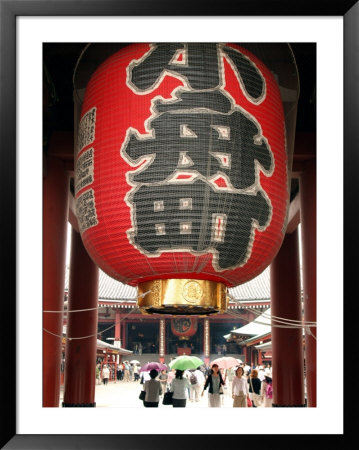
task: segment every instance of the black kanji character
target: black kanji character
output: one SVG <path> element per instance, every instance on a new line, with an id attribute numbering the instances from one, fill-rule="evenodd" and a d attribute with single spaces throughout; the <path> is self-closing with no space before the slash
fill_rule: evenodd
<path id="1" fill-rule="evenodd" d="M 221 49 L 226 57 L 232 62 L 237 78 L 242 81 L 243 88 L 252 99 L 257 100 L 263 96 L 265 89 L 265 81 L 256 65 L 239 51 L 231 47 L 208 43 L 190 43 L 185 45 L 178 43 L 159 43 L 154 45 L 151 51 L 135 65 L 130 69 L 130 82 L 137 90 L 142 91 L 153 89 L 156 84 L 165 71 L 173 73 L 186 78 L 187 82 L 189 88 L 198 90 L 219 88 L 221 83 L 220 66 Z M 174 60 L 176 53 L 182 50 L 185 50 L 185 60 L 183 64 L 176 63 Z"/>
<path id="2" fill-rule="evenodd" d="M 123 154 L 134 164 L 147 155 L 152 155 L 152 160 L 150 164 L 131 175 L 131 180 L 135 183 L 152 183 L 161 182 L 175 176 L 177 171 L 186 171 L 207 179 L 212 177 L 220 171 L 228 177 L 232 186 L 237 189 L 244 189 L 254 184 L 256 180 L 255 164 L 256 160 L 268 173 L 272 167 L 272 153 L 266 140 L 262 135 L 256 120 L 237 109 L 230 113 L 203 112 L 209 104 L 212 108 L 214 98 L 221 100 L 222 96 L 215 97 L 208 93 L 201 93 L 201 97 L 195 96 L 195 100 L 202 99 L 199 104 L 202 111 L 176 113 L 175 107 L 188 109 L 190 105 L 191 94 L 186 93 L 184 102 L 159 103 L 159 108 L 164 111 L 168 108 L 169 112 L 163 112 L 151 121 L 150 127 L 154 130 L 151 137 L 139 138 L 132 131 L 123 149 Z M 230 105 L 220 101 L 219 109 L 225 110 Z"/>
<path id="3" fill-rule="evenodd" d="M 239 266 L 245 263 L 250 255 L 254 230 L 253 220 L 257 221 L 259 228 L 264 229 L 270 221 L 271 215 L 271 206 L 260 190 L 257 194 L 225 193 L 218 193 L 214 191 L 204 182 L 197 180 L 194 184 L 174 185 L 168 184 L 152 186 L 142 185 L 131 193 L 128 200 L 132 203 L 134 211 L 134 229 L 130 234 L 131 243 L 148 255 L 157 255 L 161 252 L 181 249 L 204 254 L 210 252 L 215 253 L 218 267 L 222 270 Z"/>
<path id="4" fill-rule="evenodd" d="M 194 89 L 209 89 L 218 87 L 219 82 L 217 44 L 210 44 L 190 43 L 185 45 L 178 43 L 157 43 L 153 48 L 138 64 L 134 65 L 130 71 L 130 83 L 141 91 L 152 89 L 161 76 L 166 70 L 177 74 L 186 78 L 190 87 Z M 176 64 L 173 60 L 177 52 L 186 49 L 185 64 Z"/>
<path id="5" fill-rule="evenodd" d="M 232 61 L 236 69 L 236 76 L 242 80 L 244 89 L 248 94 L 251 97 L 255 100 L 259 100 L 263 96 L 265 89 L 265 81 L 256 65 L 247 57 L 245 56 L 239 51 L 231 47 L 225 46 L 224 45 L 223 50 Z"/>

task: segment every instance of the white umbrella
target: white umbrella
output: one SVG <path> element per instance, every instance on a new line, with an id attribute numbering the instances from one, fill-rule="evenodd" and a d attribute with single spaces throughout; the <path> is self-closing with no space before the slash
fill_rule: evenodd
<path id="1" fill-rule="evenodd" d="M 233 357 L 221 357 L 214 360 L 210 363 L 211 367 L 213 364 L 217 364 L 219 368 L 228 369 L 239 365 L 240 363 L 237 361 L 241 361 Z"/>
<path id="2" fill-rule="evenodd" d="M 129 362 L 131 363 L 129 364 L 134 364 L 138 365 L 142 364 L 137 360 L 133 360 Z"/>

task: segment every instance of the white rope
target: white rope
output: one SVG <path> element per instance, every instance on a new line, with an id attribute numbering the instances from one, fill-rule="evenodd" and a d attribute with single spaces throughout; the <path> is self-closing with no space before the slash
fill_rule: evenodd
<path id="1" fill-rule="evenodd" d="M 53 333 L 48 330 L 44 328 L 43 327 L 43 331 L 44 331 L 56 337 L 62 338 L 66 339 L 70 341 L 72 340 L 76 340 L 85 339 L 93 337 L 97 337 L 97 335 L 96 334 L 87 336 L 79 337 L 66 337 Z"/>
<path id="2" fill-rule="evenodd" d="M 96 310 L 101 306 L 97 306 L 99 307 L 85 309 L 73 310 L 67 310 L 67 309 L 56 311 L 48 310 L 44 310 L 43 313 L 65 313 L 80 312 Z M 148 293 L 152 292 L 152 290 L 150 290 L 138 296 L 137 298 L 145 297 Z M 132 311 L 128 314 L 130 314 L 134 311 Z M 121 320 L 123 320 L 122 318 Z"/>
<path id="3" fill-rule="evenodd" d="M 96 310 L 99 308 L 97 307 L 93 308 L 84 309 L 76 310 L 64 310 L 56 311 L 44 310 L 43 313 L 67 313 L 78 312 L 89 311 Z"/>
<path id="4" fill-rule="evenodd" d="M 262 313 L 252 308 L 247 309 L 251 311 L 258 316 L 269 319 L 273 322 L 277 322 L 279 324 L 283 324 L 292 326 L 293 328 L 298 327 L 298 328 L 302 328 L 306 326 L 316 327 L 317 323 L 313 321 L 298 320 L 285 318 L 269 314 L 266 312 Z M 236 303 L 246 303 L 246 301 L 241 301 L 234 298 L 229 294 L 227 295 Z M 269 324 L 261 322 L 256 322 L 256 323 L 265 325 L 269 325 Z M 276 326 L 273 323 L 272 324 L 272 326 Z"/>
<path id="5" fill-rule="evenodd" d="M 299 323 L 304 323 L 312 325 L 316 325 L 316 322 L 314 321 L 309 321 L 290 319 L 281 317 L 272 315 L 273 314 L 268 314 L 267 312 L 261 313 L 254 309 L 250 308 L 247 309 L 251 310 L 251 311 L 259 316 L 261 316 L 270 319 L 278 320 L 283 320 L 288 322 Z"/>
<path id="6" fill-rule="evenodd" d="M 109 327 L 101 331 L 101 333 L 102 333 L 109 330 L 114 327 L 115 327 L 117 323 L 120 323 L 136 310 L 137 310 L 137 308 L 133 308 L 128 314 L 123 317 L 117 322 L 113 325 L 112 325 Z"/>
<path id="7" fill-rule="evenodd" d="M 316 337 L 310 329 L 309 327 L 306 327 L 305 332 L 306 330 L 306 333 L 313 337 L 316 341 L 317 339 Z"/>
<path id="8" fill-rule="evenodd" d="M 60 338 L 64 338 L 69 340 L 80 339 L 84 339 L 92 337 L 97 336 L 97 334 L 93 335 L 75 338 L 70 338 L 55 334 L 44 328 L 43 329 L 44 331 L 52 335 Z M 133 308 L 130 312 L 123 317 L 117 322 L 109 327 L 101 331 L 101 333 L 105 332 L 114 327 L 119 323 L 126 319 L 129 315 L 133 313 L 137 308 Z M 66 311 L 68 310 L 60 311 L 42 311 L 45 313 L 52 313 L 73 312 L 80 312 L 94 310 L 99 308 L 90 308 L 88 309 L 78 310 L 74 310 Z M 147 294 L 152 291 L 147 291 L 146 293 L 142 294 L 142 296 L 147 295 Z"/>
<path id="9" fill-rule="evenodd" d="M 148 294 L 152 292 L 152 290 L 150 290 L 146 292 L 138 296 L 137 295 L 137 299 L 144 297 Z"/>
<path id="10" fill-rule="evenodd" d="M 271 324 L 263 322 L 257 321 L 256 319 L 256 324 L 274 327 L 275 328 L 285 328 L 300 329 L 308 327 L 316 327 L 316 324 L 310 325 L 304 323 L 298 324 L 287 323 L 286 321 L 278 321 L 278 323 L 282 323 L 282 325 L 277 324 L 272 322 Z M 231 312 L 227 311 L 231 315 L 246 321 L 249 323 L 253 322 L 249 320 L 242 317 L 241 314 L 236 312 L 232 311 Z"/>

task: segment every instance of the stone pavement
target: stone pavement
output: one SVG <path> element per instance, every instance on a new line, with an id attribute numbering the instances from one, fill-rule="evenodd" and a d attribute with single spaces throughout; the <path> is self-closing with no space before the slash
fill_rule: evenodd
<path id="1" fill-rule="evenodd" d="M 142 387 L 139 381 L 136 382 L 132 381 L 128 382 L 122 381 L 111 381 L 106 385 L 102 385 L 96 384 L 95 397 L 96 407 L 99 408 L 134 407 L 143 408 L 143 402 L 138 398 Z M 193 408 L 204 408 L 208 407 L 208 387 L 203 396 L 201 397 L 199 402 L 191 402 L 187 400 L 186 407 Z M 222 407 L 232 408 L 233 402 L 230 387 L 224 390 Z M 60 392 L 60 407 L 62 406 L 63 396 L 63 386 Z M 171 406 L 162 405 L 162 397 L 160 400 L 159 407 L 168 408 Z"/>

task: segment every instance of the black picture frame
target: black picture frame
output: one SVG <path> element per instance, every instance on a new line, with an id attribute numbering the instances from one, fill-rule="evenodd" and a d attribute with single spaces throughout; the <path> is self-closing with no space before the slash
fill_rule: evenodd
<path id="1" fill-rule="evenodd" d="M 356 199 L 356 187 L 354 183 L 359 167 L 358 135 L 359 125 L 359 61 L 358 56 L 359 28 L 359 6 L 357 0 L 317 1 L 299 0 L 295 2 L 268 0 L 253 0 L 233 2 L 222 1 L 219 8 L 217 3 L 198 3 L 182 1 L 179 13 L 175 14 L 172 2 L 156 0 L 89 0 L 85 1 L 67 0 L 0 0 L 0 77 L 0 191 L 2 218 L 1 222 L 2 288 L 2 324 L 3 390 L 1 398 L 2 416 L 1 447 L 10 449 L 31 448 L 41 449 L 56 448 L 156 449 L 165 448 L 175 449 L 186 446 L 180 435 L 162 435 L 160 440 L 154 435 L 22 435 L 16 433 L 16 295 L 17 291 L 16 268 L 16 220 L 17 216 L 16 205 L 16 16 L 171 16 L 175 15 L 208 16 L 343 16 L 344 20 L 344 217 L 344 262 L 348 269 L 357 256 L 358 243 Z M 252 445 L 278 439 L 279 435 L 268 435 L 248 436 L 244 430 L 243 435 L 192 435 L 190 448 L 206 445 L 211 447 L 229 445 Z M 355 330 L 354 296 L 346 304 L 345 318 L 347 330 Z M 348 270 L 344 274 L 345 294 L 355 293 L 355 272 Z M 355 414 L 347 418 L 344 434 L 351 432 Z M 296 443 L 305 444 L 309 438 L 305 435 L 296 435 Z M 344 436 L 329 436 L 333 443 Z M 312 442 L 317 441 L 318 435 L 310 438 Z M 342 376 L 335 367 L 335 376 Z M 344 359 L 348 358 L 352 363 L 351 356 L 347 354 Z"/>

